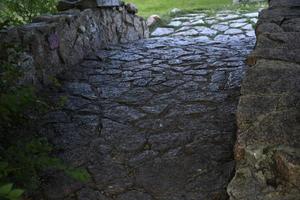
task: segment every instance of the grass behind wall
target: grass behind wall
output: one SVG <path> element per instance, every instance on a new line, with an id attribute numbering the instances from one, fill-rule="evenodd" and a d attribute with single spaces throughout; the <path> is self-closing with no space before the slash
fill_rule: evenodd
<path id="1" fill-rule="evenodd" d="M 209 9 L 214 9 L 222 7 L 231 5 L 232 4 L 232 0 L 127 0 L 127 2 L 131 2 L 135 4 L 136 4 L 139 9 L 139 15 L 145 17 L 147 17 L 153 14 L 158 14 L 156 15 L 164 16 L 168 15 L 170 11 L 174 8 L 178 8 L 185 12 L 192 11 L 190 10 Z"/>

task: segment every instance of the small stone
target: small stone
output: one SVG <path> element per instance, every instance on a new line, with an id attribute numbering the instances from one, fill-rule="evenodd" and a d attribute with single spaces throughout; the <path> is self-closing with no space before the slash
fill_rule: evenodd
<path id="1" fill-rule="evenodd" d="M 80 25 L 78 29 L 79 32 L 81 33 L 85 33 L 86 32 L 86 28 L 82 25 Z"/>
<path id="2" fill-rule="evenodd" d="M 174 8 L 169 12 L 174 15 L 175 14 L 177 14 L 181 12 L 183 10 L 176 8 Z"/>
<path id="3" fill-rule="evenodd" d="M 128 12 L 128 13 L 133 14 L 134 14 L 138 13 L 138 9 L 135 4 L 131 3 L 127 3 L 125 7 Z"/>
<path id="4" fill-rule="evenodd" d="M 53 34 L 51 34 L 48 38 L 48 40 L 49 46 L 51 50 L 55 50 L 55 49 L 59 48 L 59 36 L 55 33 Z"/>

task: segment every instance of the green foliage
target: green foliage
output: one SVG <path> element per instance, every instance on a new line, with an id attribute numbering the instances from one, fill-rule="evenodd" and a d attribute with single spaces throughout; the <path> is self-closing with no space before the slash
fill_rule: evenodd
<path id="1" fill-rule="evenodd" d="M 24 192 L 24 190 L 19 189 L 15 189 L 13 188 L 13 184 L 9 183 L 10 184 L 6 184 L 2 186 L 0 186 L 0 198 L 6 199 L 9 200 L 16 200 L 20 199 L 22 195 Z"/>
<path id="2" fill-rule="evenodd" d="M 60 96 L 60 97 L 56 105 L 57 108 L 61 108 L 66 104 L 68 100 L 68 96 Z"/>
<path id="3" fill-rule="evenodd" d="M 3 150 L 1 150 L 0 165 L 0 176 L 1 180 L 7 182 L 12 181 L 21 187 L 27 189 L 25 190 L 33 191 L 37 189 L 41 183 L 41 178 L 40 173 L 45 170 L 50 169 L 55 169 L 64 171 L 68 175 L 73 178 L 80 181 L 85 181 L 89 179 L 89 175 L 86 170 L 81 169 L 77 169 L 66 166 L 60 159 L 49 156 L 53 149 L 51 145 L 47 141 L 46 139 L 38 138 L 33 138 L 28 140 L 28 142 L 23 141 L 27 139 L 22 139 L 21 141 L 17 141 L 14 145 L 10 145 Z"/>
<path id="4" fill-rule="evenodd" d="M 131 2 L 135 4 L 136 4 L 139 9 L 139 14 L 144 17 L 147 17 L 154 14 L 157 14 L 164 18 L 169 17 L 170 11 L 174 8 L 178 8 L 184 11 L 185 12 L 194 10 L 199 9 L 210 9 L 219 8 L 232 3 L 232 0 L 176 0 L 178 1 L 170 0 L 129 0 L 126 2 Z"/>
<path id="5" fill-rule="evenodd" d="M 9 64 L 3 61 L 0 65 L 0 127 L 6 129 L 12 126 L 14 126 L 19 122 L 26 118 L 25 114 L 28 109 L 31 109 L 33 104 L 37 102 L 37 98 L 35 94 L 34 88 L 30 86 L 18 86 L 17 82 L 22 73 L 18 69 L 15 65 Z"/>
<path id="6" fill-rule="evenodd" d="M 241 7 L 248 10 L 253 10 L 251 9 L 257 10 L 257 7 L 260 7 L 266 3 L 260 4 L 243 4 L 233 5 L 231 0 L 176 0 L 178 1 L 170 0 L 129 0 L 126 2 L 131 2 L 137 5 L 139 9 L 139 13 L 138 14 L 144 17 L 148 17 L 154 14 L 160 15 L 161 18 L 166 20 L 170 19 L 170 12 L 173 8 L 177 8 L 183 11 L 180 13 L 187 13 L 195 11 L 204 9 L 206 10 L 229 9 L 235 10 Z"/>
<path id="7" fill-rule="evenodd" d="M 42 175 L 44 171 L 49 169 L 54 170 L 59 170 L 63 171 L 68 175 L 73 178 L 80 181 L 85 181 L 89 179 L 89 175 L 87 171 L 83 169 L 77 169 L 67 166 L 58 158 L 51 156 L 53 149 L 46 139 L 40 137 L 32 127 L 34 120 L 44 109 L 49 107 L 37 94 L 33 86 L 27 85 L 21 85 L 19 82 L 20 77 L 22 77 L 22 73 L 17 64 L 10 62 L 0 60 L 0 200 L 19 200 L 23 193 L 36 191 L 39 187 L 42 181 Z M 14 57 L 13 53 L 10 57 Z"/>
<path id="8" fill-rule="evenodd" d="M 7 163 L 8 167 L 2 171 L 0 173 L 4 175 L 2 178 L 5 181 L 12 181 L 21 187 L 31 191 L 37 189 L 40 183 L 40 171 L 49 167 L 59 165 L 59 160 L 48 156 L 52 149 L 50 145 L 45 140 L 32 138 L 27 142 L 23 139 L 7 146 L 4 150 L 1 151 L 1 162 Z"/>
<path id="9" fill-rule="evenodd" d="M 27 22 L 30 22 L 34 17 L 44 13 L 52 13 L 56 11 L 56 6 L 57 0 L 1 0 L 0 5 L 0 28 L 5 26 L 23 24 Z"/>

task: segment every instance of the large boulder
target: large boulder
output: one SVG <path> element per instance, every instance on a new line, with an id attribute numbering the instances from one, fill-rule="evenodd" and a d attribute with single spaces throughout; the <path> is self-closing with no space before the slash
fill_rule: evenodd
<path id="1" fill-rule="evenodd" d="M 293 200 L 300 199 L 300 102 L 300 17 L 299 0 L 269 0 L 270 8 L 265 10 L 260 13 L 259 19 L 256 30 L 257 40 L 255 49 L 248 58 L 248 64 L 251 65 L 246 74 L 242 87 L 240 102 L 238 107 L 237 118 L 238 126 L 237 141 L 235 147 L 235 158 L 237 163 L 235 176 L 229 185 L 227 190 L 231 200 Z"/>

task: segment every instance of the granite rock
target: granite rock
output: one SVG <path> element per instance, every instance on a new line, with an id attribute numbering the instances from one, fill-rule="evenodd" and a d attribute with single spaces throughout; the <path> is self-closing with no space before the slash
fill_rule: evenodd
<path id="1" fill-rule="evenodd" d="M 247 70 L 242 86 L 240 102 L 238 106 L 237 115 L 238 126 L 237 139 L 235 146 L 235 158 L 237 162 L 235 175 L 228 187 L 227 190 L 231 200 L 241 199 L 246 200 L 260 199 L 269 200 L 295 200 L 300 198 L 300 164 L 299 160 L 300 150 L 300 88 L 300 60 L 299 19 L 300 15 L 299 6 L 299 1 L 287 0 L 269 0 L 270 7 L 262 12 L 259 18 L 256 31 L 257 39 L 256 47 L 248 58 L 248 64 L 252 66 Z"/>

